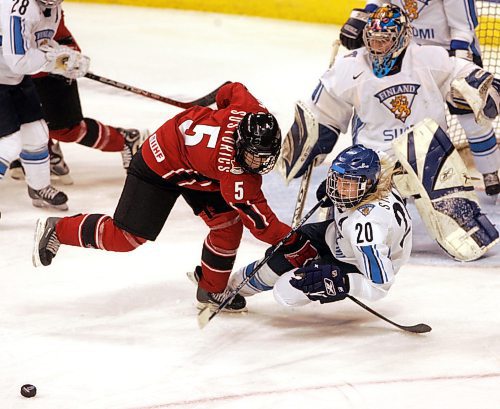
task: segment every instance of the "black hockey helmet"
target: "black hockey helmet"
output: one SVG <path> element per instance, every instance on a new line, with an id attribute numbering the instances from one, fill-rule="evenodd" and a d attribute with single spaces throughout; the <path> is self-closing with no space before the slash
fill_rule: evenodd
<path id="1" fill-rule="evenodd" d="M 274 167 L 281 148 L 281 132 L 276 118 L 271 113 L 249 113 L 244 116 L 235 132 L 235 145 L 236 153 L 235 158 L 239 165 L 246 171 L 250 173 L 263 174 L 270 172 Z"/>

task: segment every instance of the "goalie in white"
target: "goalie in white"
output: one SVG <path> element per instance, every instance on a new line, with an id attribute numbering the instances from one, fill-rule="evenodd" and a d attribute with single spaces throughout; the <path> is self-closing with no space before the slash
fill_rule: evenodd
<path id="1" fill-rule="evenodd" d="M 61 0 L 24 0 L 20 1 L 3 1 L 0 7 L 1 52 L 0 57 L 0 180 L 4 177 L 11 162 L 19 157 L 25 170 L 28 187 L 28 193 L 34 205 L 38 207 L 50 207 L 67 210 L 67 196 L 50 185 L 48 142 L 48 130 L 41 110 L 39 98 L 29 74 L 46 71 L 65 76 L 73 80 L 86 74 L 89 64 L 89 59 L 78 52 L 58 44 L 52 40 L 61 18 Z"/>
<path id="2" fill-rule="evenodd" d="M 355 145 L 341 152 L 333 162 L 329 170 L 327 180 L 319 187 L 317 195 L 321 198 L 326 194 L 330 200 L 328 204 L 334 208 L 333 218 L 323 222 L 307 224 L 299 229 L 318 251 L 320 257 L 297 271 L 289 261 L 293 255 L 278 250 L 240 292 L 244 297 L 274 288 L 275 299 L 284 306 L 301 306 L 311 301 L 330 302 L 344 299 L 347 294 L 373 301 L 384 297 L 393 283 L 397 272 L 409 259 L 412 243 L 412 223 L 403 199 L 392 185 L 393 164 L 387 157 L 361 145 Z M 258 261 L 236 271 L 229 284 L 234 288 L 251 273 Z"/>
<path id="3" fill-rule="evenodd" d="M 310 100 L 305 105 L 298 105 L 296 119 L 285 141 L 281 163 L 288 180 L 301 176 L 317 156 L 322 156 L 331 151 L 341 132 L 346 134 L 351 119 L 353 141 L 374 149 L 394 153 L 392 142 L 412 127 L 422 123 L 426 118 L 432 118 L 442 130 L 446 130 L 445 99 L 458 106 L 472 106 L 478 121 L 496 118 L 499 108 L 498 82 L 493 81 L 493 76 L 471 62 L 460 58 L 450 57 L 444 48 L 436 46 L 420 46 L 410 42 L 411 27 L 405 14 L 398 6 L 386 5 L 372 13 L 363 31 L 365 47 L 336 60 L 334 64 L 322 77 Z M 485 237 L 469 247 L 475 249 L 465 254 L 455 253 L 444 243 L 439 244 L 453 257 L 460 260 L 472 260 L 478 258 L 498 240 L 498 233 L 488 220 L 475 207 L 467 217 L 474 219 L 481 216 L 481 222 L 476 226 L 467 228 L 466 233 L 470 236 L 476 227 L 485 231 Z M 432 200 L 440 198 L 433 191 L 438 171 L 451 154 L 453 147 L 450 142 L 446 150 L 440 151 L 434 172 L 425 172 L 426 180 L 418 181 L 429 189 L 428 194 Z M 425 156 L 434 145 L 430 144 L 417 150 Z M 450 218 L 463 219 L 463 214 L 450 214 Z M 431 237 L 441 240 L 441 235 L 431 232 Z M 464 186 L 456 190 L 470 190 L 472 186 Z M 309 113 L 318 121 L 308 121 Z M 317 126 L 308 127 L 311 122 Z M 434 210 L 428 209 L 431 216 Z"/>
<path id="4" fill-rule="evenodd" d="M 434 0 L 429 2 L 422 2 L 415 0 L 393 0 L 389 2 L 405 10 L 412 24 L 413 40 L 419 45 L 433 45 L 440 46 L 448 50 L 449 55 L 472 61 L 479 66 L 483 67 L 479 43 L 474 29 L 478 26 L 478 21 L 474 1 Z M 457 115 L 458 120 L 466 135 L 477 169 L 483 176 L 486 194 L 493 195 L 500 193 L 500 183 L 498 172 L 500 165 L 500 151 L 498 147 L 495 132 L 491 123 L 478 124 L 469 109 L 462 109 L 449 105 L 450 113 Z M 352 50 L 363 46 L 363 29 L 371 12 L 388 2 L 380 0 L 368 0 L 365 9 L 354 9 L 349 19 L 343 26 L 340 33 L 340 40 L 345 47 Z"/>

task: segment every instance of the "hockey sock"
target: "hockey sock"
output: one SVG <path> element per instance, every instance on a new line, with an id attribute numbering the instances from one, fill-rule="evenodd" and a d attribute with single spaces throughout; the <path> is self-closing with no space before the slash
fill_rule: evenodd
<path id="1" fill-rule="evenodd" d="M 101 214 L 79 214 L 74 216 L 62 218 L 58 223 L 56 227 L 56 232 L 59 239 L 62 244 L 119 252 L 127 252 L 135 249 L 147 241 L 147 240 L 127 232 L 121 229 L 115 225 L 113 219 L 109 216 Z"/>
<path id="2" fill-rule="evenodd" d="M 80 123 L 70 128 L 50 131 L 50 137 L 63 142 L 76 142 L 85 146 L 103 151 L 116 152 L 121 152 L 124 147 L 124 137 L 116 128 L 109 126 L 90 118 L 85 118 Z"/>

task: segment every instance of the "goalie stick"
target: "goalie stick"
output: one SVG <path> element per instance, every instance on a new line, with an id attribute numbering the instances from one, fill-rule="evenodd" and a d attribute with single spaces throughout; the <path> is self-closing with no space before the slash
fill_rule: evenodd
<path id="1" fill-rule="evenodd" d="M 308 166 L 308 167 L 302 177 L 298 193 L 292 221 L 292 226 L 295 226 L 301 218 L 305 203 L 309 186 L 313 168 L 315 165 L 315 160 Z M 332 46 L 332 50 L 329 65 L 330 69 L 334 63 L 339 50 L 341 44 L 339 40 L 335 40 Z"/>
<path id="2" fill-rule="evenodd" d="M 152 99 L 172 105 L 177 107 L 186 109 L 195 106 L 208 106 L 214 103 L 216 95 L 220 88 L 231 82 L 227 81 L 211 92 L 193 101 L 183 102 L 166 97 L 129 85 L 95 74 L 88 72 L 84 77 L 89 79 L 127 91 Z"/>
<path id="3" fill-rule="evenodd" d="M 198 324 L 201 330 L 227 305 L 238 292 L 242 289 L 271 258 L 275 253 L 312 215 L 327 199 L 326 196 L 318 202 L 316 204 L 289 232 L 282 240 L 273 247 L 271 249 L 268 255 L 258 263 L 250 274 L 233 290 L 230 293 L 213 312 L 212 312 L 208 306 L 203 308 L 198 315 Z"/>

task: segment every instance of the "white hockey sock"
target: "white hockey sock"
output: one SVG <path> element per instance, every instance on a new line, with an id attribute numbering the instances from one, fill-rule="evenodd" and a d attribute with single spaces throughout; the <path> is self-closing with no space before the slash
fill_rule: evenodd
<path id="1" fill-rule="evenodd" d="M 493 127 L 491 125 L 483 126 L 476 123 L 472 114 L 466 115 L 458 115 L 457 117 L 466 134 L 475 163 L 477 170 L 482 174 L 494 172 L 500 168 L 500 151 L 497 144 L 496 137 Z"/>
<path id="2" fill-rule="evenodd" d="M 27 184 L 33 189 L 38 190 L 42 189 L 50 184 L 50 171 L 49 152 L 47 146 L 36 151 L 21 150 L 20 159 L 25 171 Z"/>

